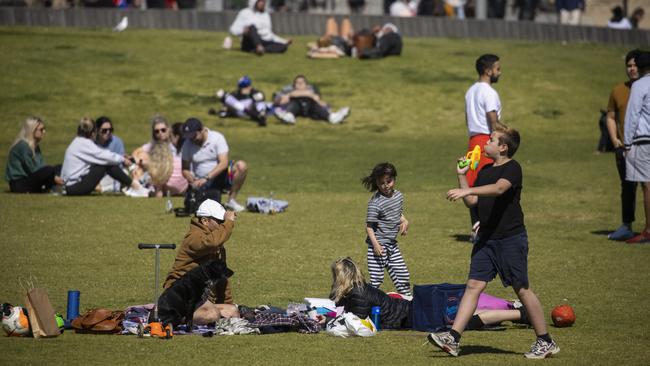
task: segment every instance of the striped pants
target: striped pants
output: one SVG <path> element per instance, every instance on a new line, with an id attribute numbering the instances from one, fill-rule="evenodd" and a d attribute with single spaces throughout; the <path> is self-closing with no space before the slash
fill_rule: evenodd
<path id="1" fill-rule="evenodd" d="M 381 256 L 375 255 L 372 244 L 368 244 L 367 258 L 368 262 L 368 269 L 370 277 L 370 284 L 374 287 L 379 288 L 383 282 L 384 278 L 384 269 L 387 269 L 389 275 L 396 289 L 400 294 L 410 296 L 412 295 L 410 287 L 410 274 L 405 263 L 398 245 L 397 243 L 390 245 L 382 244 L 385 253 Z"/>

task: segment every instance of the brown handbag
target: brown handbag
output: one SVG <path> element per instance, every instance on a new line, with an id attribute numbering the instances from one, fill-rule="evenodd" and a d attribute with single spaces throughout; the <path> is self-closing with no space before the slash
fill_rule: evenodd
<path id="1" fill-rule="evenodd" d="M 109 309 L 101 308 L 92 309 L 81 315 L 72 321 L 72 326 L 75 330 L 76 333 L 112 334 L 122 331 L 122 321 L 124 318 L 124 311 L 113 311 Z"/>

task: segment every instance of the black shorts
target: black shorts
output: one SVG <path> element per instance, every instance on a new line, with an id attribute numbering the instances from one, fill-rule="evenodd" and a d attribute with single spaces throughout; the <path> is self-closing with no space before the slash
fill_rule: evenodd
<path id="1" fill-rule="evenodd" d="M 504 239 L 481 241 L 475 244 L 472 251 L 469 275 L 469 279 L 478 280 L 488 282 L 494 279 L 497 273 L 501 279 L 502 283 L 504 287 L 511 286 L 516 289 L 529 287 L 527 268 L 528 245 L 527 232 L 523 232 Z"/>
<path id="2" fill-rule="evenodd" d="M 223 191 L 230 191 L 232 185 L 232 181 L 234 172 L 233 170 L 234 160 L 230 160 L 228 164 L 228 168 L 221 173 L 216 177 L 209 180 L 204 186 L 206 190 L 213 189 Z"/>

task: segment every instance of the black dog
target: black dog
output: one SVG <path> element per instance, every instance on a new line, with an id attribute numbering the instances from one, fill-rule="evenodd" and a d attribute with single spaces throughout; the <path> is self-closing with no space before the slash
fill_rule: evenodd
<path id="1" fill-rule="evenodd" d="M 174 282 L 171 287 L 165 290 L 158 299 L 158 313 L 160 320 L 164 324 L 171 324 L 175 327 L 181 324 L 191 324 L 193 314 L 197 307 L 201 305 L 202 298 L 206 288 L 211 283 L 216 283 L 220 281 L 225 281 L 235 273 L 229 269 L 223 261 L 217 260 L 204 263 L 190 271 Z"/>

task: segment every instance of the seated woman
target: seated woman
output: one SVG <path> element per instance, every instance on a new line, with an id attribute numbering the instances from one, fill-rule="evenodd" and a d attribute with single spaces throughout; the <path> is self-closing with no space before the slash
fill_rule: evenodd
<path id="1" fill-rule="evenodd" d="M 133 156 L 138 165 L 133 173 L 133 177 L 144 184 L 150 183 L 156 197 L 162 197 L 165 193 L 169 191 L 171 195 L 183 195 L 187 189 L 188 185 L 187 181 L 182 175 L 182 163 L 180 154 L 183 141 L 182 136 L 182 123 L 176 123 L 171 129 L 165 119 L 161 116 L 156 116 L 152 119 L 151 126 L 152 140 L 148 143 L 144 144 L 133 152 Z"/>
<path id="2" fill-rule="evenodd" d="M 276 106 L 274 113 L 283 123 L 295 125 L 297 116 L 302 116 L 317 120 L 325 120 L 332 124 L 339 124 L 350 114 L 350 107 L 344 107 L 336 112 L 330 112 L 328 104 L 323 101 L 317 87 L 310 85 L 304 75 L 299 75 L 294 78 L 293 84 L 284 87 L 274 95 L 274 103 Z"/>
<path id="3" fill-rule="evenodd" d="M 148 197 L 148 191 L 141 186 L 137 180 L 133 180 L 122 171 L 120 163 L 128 167 L 132 164 L 129 156 L 122 156 L 101 148 L 94 143 L 96 132 L 94 121 L 84 116 L 80 121 L 77 130 L 77 135 L 66 150 L 61 175 L 65 185 L 67 196 L 90 195 L 102 178 L 107 174 L 121 183 L 125 194 L 132 197 Z"/>
<path id="4" fill-rule="evenodd" d="M 380 321 L 380 329 L 408 329 L 412 327 L 412 301 L 391 297 L 382 291 L 369 285 L 366 281 L 356 263 L 347 256 L 336 261 L 331 266 L 333 279 L 330 297 L 338 306 L 344 306 L 344 311 L 353 313 L 363 319 L 370 316 L 372 307 L 379 306 L 381 314 Z M 503 321 L 510 321 L 520 323 L 529 324 L 528 318 L 524 308 L 509 310 L 482 310 L 480 306 L 468 325 L 468 329 L 481 329 L 484 325 L 497 324 Z"/>
<path id="5" fill-rule="evenodd" d="M 10 149 L 5 174 L 5 178 L 9 183 L 10 191 L 16 193 L 41 193 L 48 192 L 55 186 L 63 186 L 63 180 L 59 177 L 57 172 L 61 169 L 60 165 L 55 167 L 46 165 L 41 153 L 39 145 L 45 134 L 45 128 L 44 123 L 39 117 L 28 117 L 23 123 L 21 130 Z"/>

